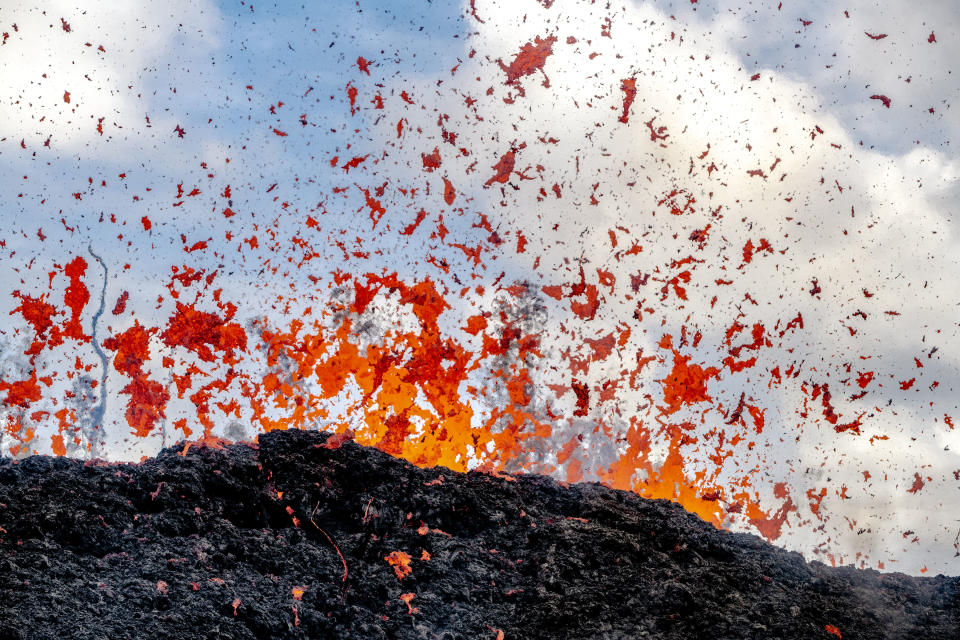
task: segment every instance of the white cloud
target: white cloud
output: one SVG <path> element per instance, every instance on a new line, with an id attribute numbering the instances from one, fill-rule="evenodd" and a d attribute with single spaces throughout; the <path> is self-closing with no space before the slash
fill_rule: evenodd
<path id="1" fill-rule="evenodd" d="M 32 149 L 38 149 L 48 139 L 61 151 L 74 151 L 117 132 L 119 127 L 139 125 L 149 111 L 151 88 L 143 82 L 149 70 L 161 67 L 185 47 L 196 56 L 217 46 L 217 10 L 211 3 L 182 0 L 166 3 L 78 4 L 64 0 L 32 5 L 24 3 L 0 8 L 0 28 L 9 36 L 0 50 L 0 70 L 5 86 L 0 103 L 0 137 L 24 142 Z M 100 123 L 105 133 L 96 130 Z"/>

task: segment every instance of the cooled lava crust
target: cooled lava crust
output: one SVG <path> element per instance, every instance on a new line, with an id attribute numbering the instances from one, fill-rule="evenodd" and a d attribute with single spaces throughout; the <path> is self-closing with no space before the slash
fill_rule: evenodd
<path id="1" fill-rule="evenodd" d="M 812 563 L 750 535 L 720 531 L 674 504 L 592 484 L 566 486 L 542 476 L 502 476 L 419 468 L 375 450 L 317 432 L 287 431 L 261 435 L 258 446 L 230 445 L 222 449 L 180 445 L 138 465 L 91 463 L 42 456 L 0 463 L 0 639 L 91 638 L 394 638 L 514 640 L 532 638 L 817 638 L 825 640 L 873 638 L 960 639 L 960 578 L 942 576 L 923 578 Z"/>

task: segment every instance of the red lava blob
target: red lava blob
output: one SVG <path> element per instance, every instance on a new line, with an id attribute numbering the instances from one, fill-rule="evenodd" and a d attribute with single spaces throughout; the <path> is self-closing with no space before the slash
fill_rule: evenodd
<path id="1" fill-rule="evenodd" d="M 635 99 L 637 93 L 636 82 L 636 77 L 632 77 L 621 81 L 621 89 L 624 94 L 623 98 L 622 113 L 618 120 L 624 124 L 628 123 L 629 117 L 629 111 Z"/>
<path id="2" fill-rule="evenodd" d="M 833 625 L 828 624 L 823 627 L 827 633 L 834 635 L 842 639 L 842 635 L 840 631 L 837 627 Z"/>
<path id="3" fill-rule="evenodd" d="M 116 301 L 116 302 L 112 311 L 112 315 L 121 315 L 126 309 L 127 302 L 129 298 L 129 291 L 123 291 Z"/>
<path id="4" fill-rule="evenodd" d="M 21 304 L 10 313 L 20 313 L 24 319 L 33 329 L 35 337 L 30 347 L 25 353 L 32 356 L 38 354 L 46 345 L 48 341 L 54 346 L 62 342 L 59 327 L 55 326 L 53 318 L 59 313 L 56 308 L 45 300 L 45 295 L 37 298 L 14 292 L 14 296 L 20 298 Z"/>
<path id="5" fill-rule="evenodd" d="M 663 414 L 670 415 L 680 410 L 684 406 L 704 402 L 710 402 L 711 398 L 707 392 L 707 382 L 717 377 L 720 370 L 714 367 L 705 368 L 696 364 L 690 364 L 691 356 L 682 356 L 677 349 L 673 349 L 674 364 L 672 369 L 666 377 L 659 381 L 664 390 L 664 406 L 660 408 Z"/>
<path id="6" fill-rule="evenodd" d="M 86 341 L 90 338 L 84 335 L 81 324 L 81 318 L 83 310 L 90 298 L 90 294 L 82 280 L 88 265 L 82 257 L 78 256 L 64 267 L 64 274 L 68 277 L 70 282 L 64 293 L 64 303 L 71 310 L 71 315 L 64 328 L 64 336 L 80 341 Z"/>
<path id="7" fill-rule="evenodd" d="M 514 169 L 516 151 L 512 149 L 504 154 L 493 167 L 495 173 L 485 182 L 485 186 L 490 186 L 495 182 L 503 184 L 508 182 L 510 176 Z"/>
<path id="8" fill-rule="evenodd" d="M 148 435 L 156 425 L 157 421 L 165 417 L 164 410 L 171 396 L 163 385 L 150 379 L 141 368 L 150 359 L 149 338 L 157 332 L 156 328 L 147 329 L 135 321 L 133 326 L 121 333 L 104 340 L 103 347 L 116 352 L 113 364 L 114 369 L 132 379 L 120 392 L 130 396 L 126 413 L 126 419 L 134 434 L 142 437 Z"/>
<path id="9" fill-rule="evenodd" d="M 38 382 L 36 371 L 34 371 L 29 379 L 12 382 L 7 382 L 0 380 L 0 391 L 6 391 L 7 394 L 3 401 L 4 405 L 11 407 L 16 406 L 26 408 L 30 406 L 31 404 L 40 400 L 42 396 L 42 392 Z"/>
<path id="10" fill-rule="evenodd" d="M 543 67 L 547 59 L 553 52 L 553 45 L 558 39 L 552 35 L 542 39 L 538 35 L 533 42 L 525 44 L 508 66 L 499 61 L 500 68 L 507 74 L 506 85 L 514 85 L 519 78 L 531 75 L 538 70 L 543 71 Z"/>
<path id="11" fill-rule="evenodd" d="M 445 177 L 443 177 L 444 187 L 444 200 L 447 205 L 453 205 L 456 197 L 456 193 L 455 189 L 450 181 Z"/>
<path id="12" fill-rule="evenodd" d="M 181 346 L 195 353 L 205 362 L 215 362 L 214 351 L 222 351 L 225 355 L 224 362 L 231 363 L 235 362 L 235 352 L 245 350 L 247 341 L 246 333 L 240 325 L 228 322 L 232 314 L 231 312 L 225 320 L 213 313 L 199 311 L 192 306 L 177 302 L 176 313 L 168 322 L 167 328 L 160 336 L 169 347 Z"/>
<path id="13" fill-rule="evenodd" d="M 918 473 L 914 473 L 914 480 L 911 488 L 907 490 L 908 493 L 915 494 L 922 490 L 925 484 L 922 478 Z"/>
<path id="14" fill-rule="evenodd" d="M 438 148 L 435 147 L 432 153 L 428 154 L 422 154 L 422 164 L 425 171 L 430 172 L 434 171 L 436 169 L 440 168 L 441 164 L 441 157 Z"/>

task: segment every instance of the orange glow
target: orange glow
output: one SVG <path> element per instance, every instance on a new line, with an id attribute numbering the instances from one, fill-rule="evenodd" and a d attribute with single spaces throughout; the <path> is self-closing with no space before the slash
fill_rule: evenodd
<path id="1" fill-rule="evenodd" d="M 412 574 L 411 559 L 410 555 L 401 551 L 394 551 L 383 558 L 387 563 L 392 566 L 398 580 L 400 580 Z"/>
<path id="2" fill-rule="evenodd" d="M 419 612 L 419 609 L 410 605 L 415 596 L 415 593 L 404 593 L 399 596 L 400 600 L 401 600 L 407 605 L 408 609 L 408 614 L 412 615 Z"/>

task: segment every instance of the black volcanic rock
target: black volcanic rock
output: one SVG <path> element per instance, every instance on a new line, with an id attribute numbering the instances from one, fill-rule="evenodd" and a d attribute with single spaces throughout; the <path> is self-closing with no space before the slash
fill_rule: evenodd
<path id="1" fill-rule="evenodd" d="M 677 505 L 587 483 L 567 487 L 542 476 L 498 477 L 419 468 L 353 443 L 327 449 L 328 436 L 313 432 L 276 432 L 261 436 L 258 446 L 172 448 L 139 465 L 94 464 L 44 456 L 0 464 L 0 639 L 95 638 L 393 638 L 458 639 L 597 638 L 807 638 L 856 640 L 863 638 L 960 639 L 960 578 L 921 578 L 805 563 L 801 556 L 770 545 L 755 536 L 719 531 Z M 404 577 L 403 554 L 409 554 L 411 572 Z"/>

